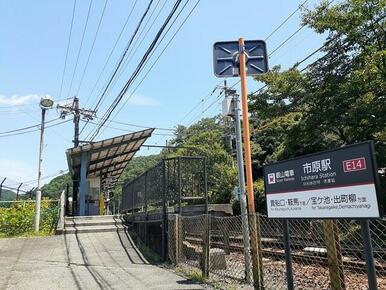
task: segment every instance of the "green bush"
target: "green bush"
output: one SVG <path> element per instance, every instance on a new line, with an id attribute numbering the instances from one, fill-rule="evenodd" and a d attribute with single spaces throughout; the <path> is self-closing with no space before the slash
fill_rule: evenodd
<path id="1" fill-rule="evenodd" d="M 21 201 L 12 203 L 8 208 L 0 208 L 0 237 L 10 237 L 33 234 L 34 228 L 35 202 Z M 43 235 L 50 234 L 54 230 L 58 217 L 58 206 L 57 202 L 43 199 L 41 205 L 40 232 L 38 233 Z"/>

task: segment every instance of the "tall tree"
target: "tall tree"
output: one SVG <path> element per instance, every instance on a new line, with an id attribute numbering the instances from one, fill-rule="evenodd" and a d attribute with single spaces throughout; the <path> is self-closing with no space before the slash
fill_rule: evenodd
<path id="1" fill-rule="evenodd" d="M 178 126 L 175 133 L 176 137 L 171 141 L 171 145 L 178 146 L 182 146 L 174 152 L 163 152 L 169 156 L 204 156 L 206 159 L 208 182 L 208 189 L 209 201 L 215 203 L 228 203 L 231 201 L 233 188 L 236 184 L 236 171 L 233 165 L 233 158 L 230 153 L 230 147 L 226 141 L 226 130 L 223 121 L 219 116 L 212 118 L 204 118 L 189 127 Z"/>
<path id="2" fill-rule="evenodd" d="M 386 167 L 386 38 L 386 0 L 346 0 L 330 6 L 328 1 L 324 1 L 313 10 L 303 10 L 302 22 L 318 33 L 328 35 L 321 51 L 325 54 L 312 64 L 303 72 L 294 67 L 282 72 L 280 67 L 276 67 L 268 74 L 257 79 L 267 84 L 265 88 L 256 95 L 250 95 L 251 116 L 253 129 L 252 139 L 254 143 L 253 157 L 260 165 L 277 160 L 367 140 L 374 140 L 379 167 Z"/>

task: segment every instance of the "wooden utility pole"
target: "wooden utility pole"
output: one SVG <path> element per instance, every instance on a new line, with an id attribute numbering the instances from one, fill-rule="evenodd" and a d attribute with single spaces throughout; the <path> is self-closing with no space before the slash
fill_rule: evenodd
<path id="1" fill-rule="evenodd" d="M 73 115 L 74 131 L 74 137 L 73 141 L 74 147 L 78 147 L 81 142 L 79 139 L 79 123 L 81 117 L 87 120 L 91 120 L 96 116 L 96 111 L 82 108 L 81 110 L 79 107 L 79 99 L 75 96 L 71 104 L 62 105 L 58 105 L 57 108 L 60 112 L 60 118 L 65 119 L 67 115 L 71 114 Z M 74 216 L 77 211 L 77 205 L 78 193 L 79 181 L 73 179 L 73 191 L 72 212 Z"/>

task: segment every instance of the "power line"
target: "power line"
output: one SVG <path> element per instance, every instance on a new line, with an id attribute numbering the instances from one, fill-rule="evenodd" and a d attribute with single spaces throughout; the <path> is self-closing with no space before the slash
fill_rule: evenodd
<path id="1" fill-rule="evenodd" d="M 155 37 L 151 44 L 143 56 L 140 62 L 135 70 L 121 91 L 108 109 L 103 117 L 103 119 L 100 123 L 91 137 L 91 141 L 98 135 L 100 130 L 109 118 L 123 97 L 134 80 L 140 72 L 143 67 L 145 62 L 154 48 L 166 27 L 177 10 L 182 0 L 177 0 L 174 6 Z"/>
<path id="2" fill-rule="evenodd" d="M 123 62 L 117 73 L 117 75 L 113 81 L 112 81 L 110 86 L 107 90 L 106 95 L 107 95 L 111 92 L 111 88 L 114 87 L 118 80 L 126 69 L 135 55 L 150 30 L 153 26 L 159 15 L 165 6 L 167 2 L 168 1 L 164 1 L 164 3 L 149 28 L 139 42 L 137 46 L 138 41 L 145 29 L 155 11 L 159 4 L 160 0 L 158 0 L 154 9 L 150 15 L 138 36 L 135 40 L 133 45 L 128 52 L 126 58 Z M 101 104 L 104 103 L 102 99 Z M 103 98 L 106 99 L 106 96 Z"/>
<path id="3" fill-rule="evenodd" d="M 136 131 L 123 128 L 114 127 L 109 125 L 105 125 L 106 129 L 107 128 L 113 129 L 126 132 L 136 132 Z M 152 135 L 167 136 L 174 136 L 174 134 L 166 133 L 152 133 Z M 99 124 L 91 121 L 88 121 L 87 123 L 94 124 L 94 125 L 98 125 Z M 152 127 L 144 127 L 143 128 L 149 129 Z M 86 123 L 86 122 L 87 121 L 82 120 L 82 121 Z M 156 129 L 155 127 L 154 129 Z"/>
<path id="4" fill-rule="evenodd" d="M 265 42 L 266 41 L 280 29 L 284 24 L 288 22 L 288 20 L 292 18 L 296 13 L 297 12 L 309 1 L 307 0 L 305 0 L 303 3 L 298 6 L 296 10 L 295 10 L 281 23 L 265 38 Z"/>
<path id="5" fill-rule="evenodd" d="M 98 110 L 99 106 L 106 94 L 106 92 L 111 84 L 117 73 L 117 72 L 121 65 L 132 43 L 138 32 L 138 31 L 142 24 L 146 16 L 147 15 L 154 0 L 150 0 L 150 1 L 138 24 L 131 37 L 128 43 L 114 70 L 112 75 L 98 100 L 98 101 L 95 107 L 95 110 Z"/>
<path id="6" fill-rule="evenodd" d="M 298 66 L 306 61 L 320 51 L 329 44 L 330 41 L 329 41 L 324 44 L 309 54 L 301 60 L 296 62 L 292 67 L 294 68 Z M 305 71 L 308 67 L 316 63 L 316 62 L 320 60 L 318 59 L 313 62 L 309 64 L 299 71 L 301 72 Z M 255 95 L 262 90 L 268 86 L 269 85 L 265 85 L 251 94 L 254 95 Z"/>
<path id="7" fill-rule="evenodd" d="M 63 68 L 61 84 L 59 94 L 59 98 L 61 97 L 61 93 L 62 93 L 64 79 L 66 67 L 67 65 L 68 54 L 70 45 L 72 32 L 74 19 L 76 7 L 76 0 L 74 0 L 74 4 L 73 6 L 71 22 L 69 35 L 67 43 L 67 46 L 65 59 L 64 68 Z"/>
<path id="8" fill-rule="evenodd" d="M 298 33 L 307 25 L 305 24 L 304 24 L 299 28 L 292 34 L 279 44 L 268 56 L 270 58 L 280 49 L 291 39 Z M 292 17 L 308 0 L 304 1 L 299 7 L 276 28 L 273 33 L 267 36 L 266 40 L 270 37 L 280 28 L 288 21 L 288 19 Z M 323 48 L 326 44 L 324 45 L 313 52 L 305 58 L 299 62 L 298 62 L 294 65 L 298 65 L 302 63 L 311 57 Z M 212 106 L 217 102 L 217 99 L 212 103 L 200 114 L 195 118 L 192 121 L 192 122 L 200 116 L 205 112 Z M 253 93 L 251 94 L 253 95 L 265 88 L 268 85 L 264 85 L 264 86 L 260 88 Z M 335 0 L 331 0 L 328 4 L 328 5 L 332 4 Z M 241 81 L 237 81 L 232 87 L 233 87 Z M 305 68 L 301 71 L 303 71 L 307 68 Z"/>
<path id="9" fill-rule="evenodd" d="M 158 61 L 170 44 L 182 27 L 186 22 L 193 12 L 197 6 L 199 4 L 200 0 L 198 0 L 194 6 L 192 8 L 188 14 L 177 29 L 156 59 L 137 85 L 131 93 L 129 97 L 127 98 L 126 99 L 124 103 L 112 119 L 113 120 L 119 113 L 127 103 L 129 100 L 134 94 L 138 88 L 146 78 Z M 155 48 L 156 50 L 168 32 L 187 4 L 189 2 L 186 2 L 180 11 L 159 42 Z M 150 58 L 152 56 L 154 51 L 150 54 Z M 147 59 L 144 65 L 144 67 L 147 63 L 148 59 Z"/>
<path id="10" fill-rule="evenodd" d="M 304 24 L 299 28 L 287 38 L 282 42 L 272 51 L 270 53 L 268 56 L 271 57 L 280 49 L 291 39 L 305 27 L 306 27 L 306 24 Z"/>
<path id="11" fill-rule="evenodd" d="M 91 91 L 86 100 L 85 105 L 87 104 L 90 98 L 93 94 L 101 77 L 103 74 L 112 55 L 128 23 L 135 7 L 138 1 L 139 0 L 135 0 L 135 1 L 129 13 L 121 30 L 109 54 L 99 75 L 98 76 L 97 80 L 94 85 Z"/>
<path id="12" fill-rule="evenodd" d="M 124 122 L 116 121 L 111 120 L 110 122 L 118 124 L 130 126 L 135 127 L 148 129 L 149 128 L 153 128 L 158 130 L 173 131 L 175 130 L 172 128 L 164 128 L 149 126 L 140 125 L 136 124 L 128 123 Z M 96 119 L 100 119 L 102 118 L 96 117 L 94 118 Z"/>
<path id="13" fill-rule="evenodd" d="M 139 30 L 150 9 L 152 4 L 154 0 L 150 0 L 150 1 L 139 22 L 136 27 L 136 28 L 131 36 L 129 41 L 125 49 L 120 58 L 115 66 L 115 68 L 110 76 L 110 77 L 105 86 L 105 87 L 101 93 L 99 98 L 95 106 L 94 111 L 98 111 L 100 105 L 103 101 L 106 96 L 106 94 L 112 83 L 125 58 L 128 51 L 132 44 L 135 37 L 136 37 Z M 83 132 L 88 123 L 85 123 L 85 124 L 81 130 L 80 134 L 81 133 Z M 135 8 L 133 7 L 132 11 Z"/>
<path id="14" fill-rule="evenodd" d="M 33 128 L 39 127 L 42 125 L 40 124 L 35 124 L 37 125 L 27 126 L 29 127 L 24 127 L 16 129 L 12 129 L 14 130 L 0 132 L 0 134 L 5 134 L 17 132 L 22 131 Z M 44 122 L 46 123 L 50 123 L 54 121 L 59 120 L 59 118 L 57 118 Z"/>
<path id="15" fill-rule="evenodd" d="M 84 40 L 85 33 L 87 28 L 89 17 L 93 1 L 94 0 L 90 0 L 90 3 L 88 9 L 86 20 L 84 27 L 80 44 L 78 51 L 77 57 L 74 68 L 71 80 L 69 89 L 67 95 L 68 96 L 70 96 L 70 94 L 72 87 L 73 82 L 76 72 L 79 59 L 83 44 Z"/>
<path id="16" fill-rule="evenodd" d="M 300 4 L 297 8 L 276 27 L 265 39 L 266 42 L 270 37 L 271 37 L 281 28 L 302 8 L 308 1 L 309 0 L 305 0 L 304 2 Z M 207 99 L 208 96 L 212 95 L 213 91 L 212 93 L 210 93 L 205 97 L 184 116 L 180 122 L 181 122 L 197 108 L 202 104 L 204 103 L 203 99 Z M 285 43 L 282 43 L 276 50 L 276 51 L 280 49 Z M 216 86 L 221 85 L 222 81 Z M 210 105 L 211 107 L 216 101 Z M 234 87 L 238 82 L 233 85 Z M 286 40 L 284 41 L 286 42 L 290 39 Z M 299 31 L 295 33 L 295 34 L 299 32 L 300 30 Z M 192 119 L 195 120 L 196 118 Z M 292 38 L 294 36 L 293 34 Z"/>
<path id="17" fill-rule="evenodd" d="M 282 42 L 272 51 L 270 52 L 269 57 L 271 57 L 285 44 L 297 34 L 305 27 L 308 25 L 305 23 L 301 26 L 294 32 Z M 335 1 L 336 0 L 331 0 L 326 7 L 327 7 Z M 304 2 L 299 8 L 304 5 Z"/>
<path id="18" fill-rule="evenodd" d="M 36 130 L 32 130 L 16 133 L 0 135 L 0 138 L 9 137 L 19 135 L 25 134 L 33 132 L 40 131 L 40 129 L 34 129 Z M 49 128 L 57 126 L 68 122 L 72 120 L 64 120 L 64 121 L 48 126 L 44 127 L 47 128 Z"/>
<path id="19" fill-rule="evenodd" d="M 106 0 L 105 1 L 104 6 L 99 20 L 97 28 L 92 44 L 90 51 L 87 58 L 86 64 L 84 68 L 83 72 L 80 79 L 80 83 L 79 84 L 75 95 L 78 95 L 84 78 L 86 72 L 90 59 L 91 55 L 93 51 L 94 47 L 98 34 L 100 28 L 105 12 L 108 1 Z"/>

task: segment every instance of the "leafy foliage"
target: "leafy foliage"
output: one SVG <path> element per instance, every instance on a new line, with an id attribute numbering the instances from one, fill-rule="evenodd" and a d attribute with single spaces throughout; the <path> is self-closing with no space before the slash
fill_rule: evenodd
<path id="1" fill-rule="evenodd" d="M 9 207 L 4 207 L 0 208 L 0 237 L 8 237 L 33 234 L 34 228 L 34 223 L 35 203 L 28 201 L 13 202 Z M 54 230 L 58 217 L 58 207 L 57 202 L 53 202 L 47 199 L 43 199 L 41 203 L 41 213 L 40 234 L 45 235 L 50 234 Z"/>
<path id="2" fill-rule="evenodd" d="M 53 179 L 47 184 L 42 187 L 42 192 L 44 196 L 47 196 L 51 198 L 58 199 L 60 196 L 63 190 L 66 190 L 67 184 L 69 184 L 69 191 L 72 192 L 72 181 L 71 177 L 69 173 L 68 173 L 61 175 Z"/>
<path id="3" fill-rule="evenodd" d="M 328 7 L 328 1 L 324 1 L 314 10 L 303 10 L 303 22 L 316 32 L 328 34 L 323 50 L 324 55 L 310 66 L 305 72 L 299 71 L 296 67 L 283 71 L 278 67 L 273 68 L 271 72 L 257 79 L 266 83 L 266 88 L 257 94 L 250 96 L 251 117 L 253 128 L 253 159 L 260 165 L 269 162 L 368 140 L 374 140 L 376 147 L 379 167 L 386 167 L 386 95 L 386 38 L 385 27 L 386 0 L 347 0 Z"/>
<path id="4" fill-rule="evenodd" d="M 115 187 L 113 191 L 114 193 L 114 199 L 120 199 L 121 194 L 122 190 L 122 185 L 126 182 L 138 176 L 144 172 L 148 169 L 154 166 L 160 159 L 160 155 L 149 155 L 147 156 L 138 156 L 133 158 L 126 167 L 120 177 L 116 187 Z"/>
<path id="5" fill-rule="evenodd" d="M 219 116 L 212 118 L 205 118 L 189 127 L 178 126 L 175 133 L 176 137 L 171 142 L 172 145 L 181 147 L 174 152 L 163 151 L 163 155 L 170 156 L 201 156 L 206 157 L 208 188 L 209 201 L 213 203 L 229 203 L 232 198 L 232 193 L 233 189 L 236 184 L 236 170 L 233 166 L 233 158 L 229 151 L 229 147 L 226 142 L 226 130 L 223 121 Z"/>

